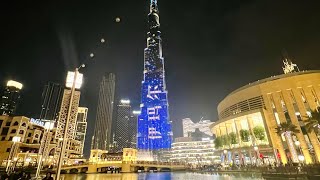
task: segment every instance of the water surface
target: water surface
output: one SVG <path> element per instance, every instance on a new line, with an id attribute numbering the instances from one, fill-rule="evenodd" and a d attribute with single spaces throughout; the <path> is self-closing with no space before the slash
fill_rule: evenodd
<path id="1" fill-rule="evenodd" d="M 157 173 L 134 173 L 112 174 L 67 174 L 63 175 L 64 179 L 65 180 L 263 180 L 263 179 L 260 174 L 244 173 L 235 173 L 223 174 L 219 173 L 204 174 L 200 173 L 182 172 L 159 172 Z"/>

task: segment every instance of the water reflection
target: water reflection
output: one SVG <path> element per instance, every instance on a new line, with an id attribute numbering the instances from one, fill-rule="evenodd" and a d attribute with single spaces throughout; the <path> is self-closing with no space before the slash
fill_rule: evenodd
<path id="1" fill-rule="evenodd" d="M 140 173 L 138 174 L 134 173 L 112 174 L 69 174 L 63 175 L 64 180 L 263 180 L 263 179 L 260 174 L 244 173 L 234 173 L 226 174 L 222 173 L 204 174 L 197 173 L 181 172 L 169 172 L 165 173 Z"/>

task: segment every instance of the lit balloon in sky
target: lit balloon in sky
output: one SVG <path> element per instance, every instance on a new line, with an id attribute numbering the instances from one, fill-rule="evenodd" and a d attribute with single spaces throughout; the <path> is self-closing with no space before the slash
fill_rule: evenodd
<path id="1" fill-rule="evenodd" d="M 121 21 L 120 17 L 116 17 L 115 21 L 118 23 Z"/>

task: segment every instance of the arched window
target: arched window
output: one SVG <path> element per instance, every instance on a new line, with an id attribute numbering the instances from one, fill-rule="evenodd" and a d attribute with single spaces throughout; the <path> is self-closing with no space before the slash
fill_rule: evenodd
<path id="1" fill-rule="evenodd" d="M 37 134 L 36 133 L 35 138 L 38 138 L 40 136 Z"/>
<path id="2" fill-rule="evenodd" d="M 16 133 L 16 129 L 12 129 L 11 132 L 12 133 Z"/>
<path id="3" fill-rule="evenodd" d="M 16 120 L 13 125 L 14 126 L 20 125 L 19 124 Z"/>
<path id="4" fill-rule="evenodd" d="M 21 130 L 20 129 L 19 134 L 24 134 L 24 132 L 25 131 Z"/>
<path id="5" fill-rule="evenodd" d="M 22 126 L 25 127 L 26 127 L 26 123 L 22 123 Z"/>
<path id="6" fill-rule="evenodd" d="M 28 137 L 31 137 L 32 133 L 28 133 Z"/>

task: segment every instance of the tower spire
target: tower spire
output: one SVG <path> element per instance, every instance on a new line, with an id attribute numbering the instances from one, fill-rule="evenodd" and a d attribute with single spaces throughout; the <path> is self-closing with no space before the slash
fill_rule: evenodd
<path id="1" fill-rule="evenodd" d="M 157 0 L 151 0 L 150 7 L 150 12 L 157 12 L 158 11 Z"/>

